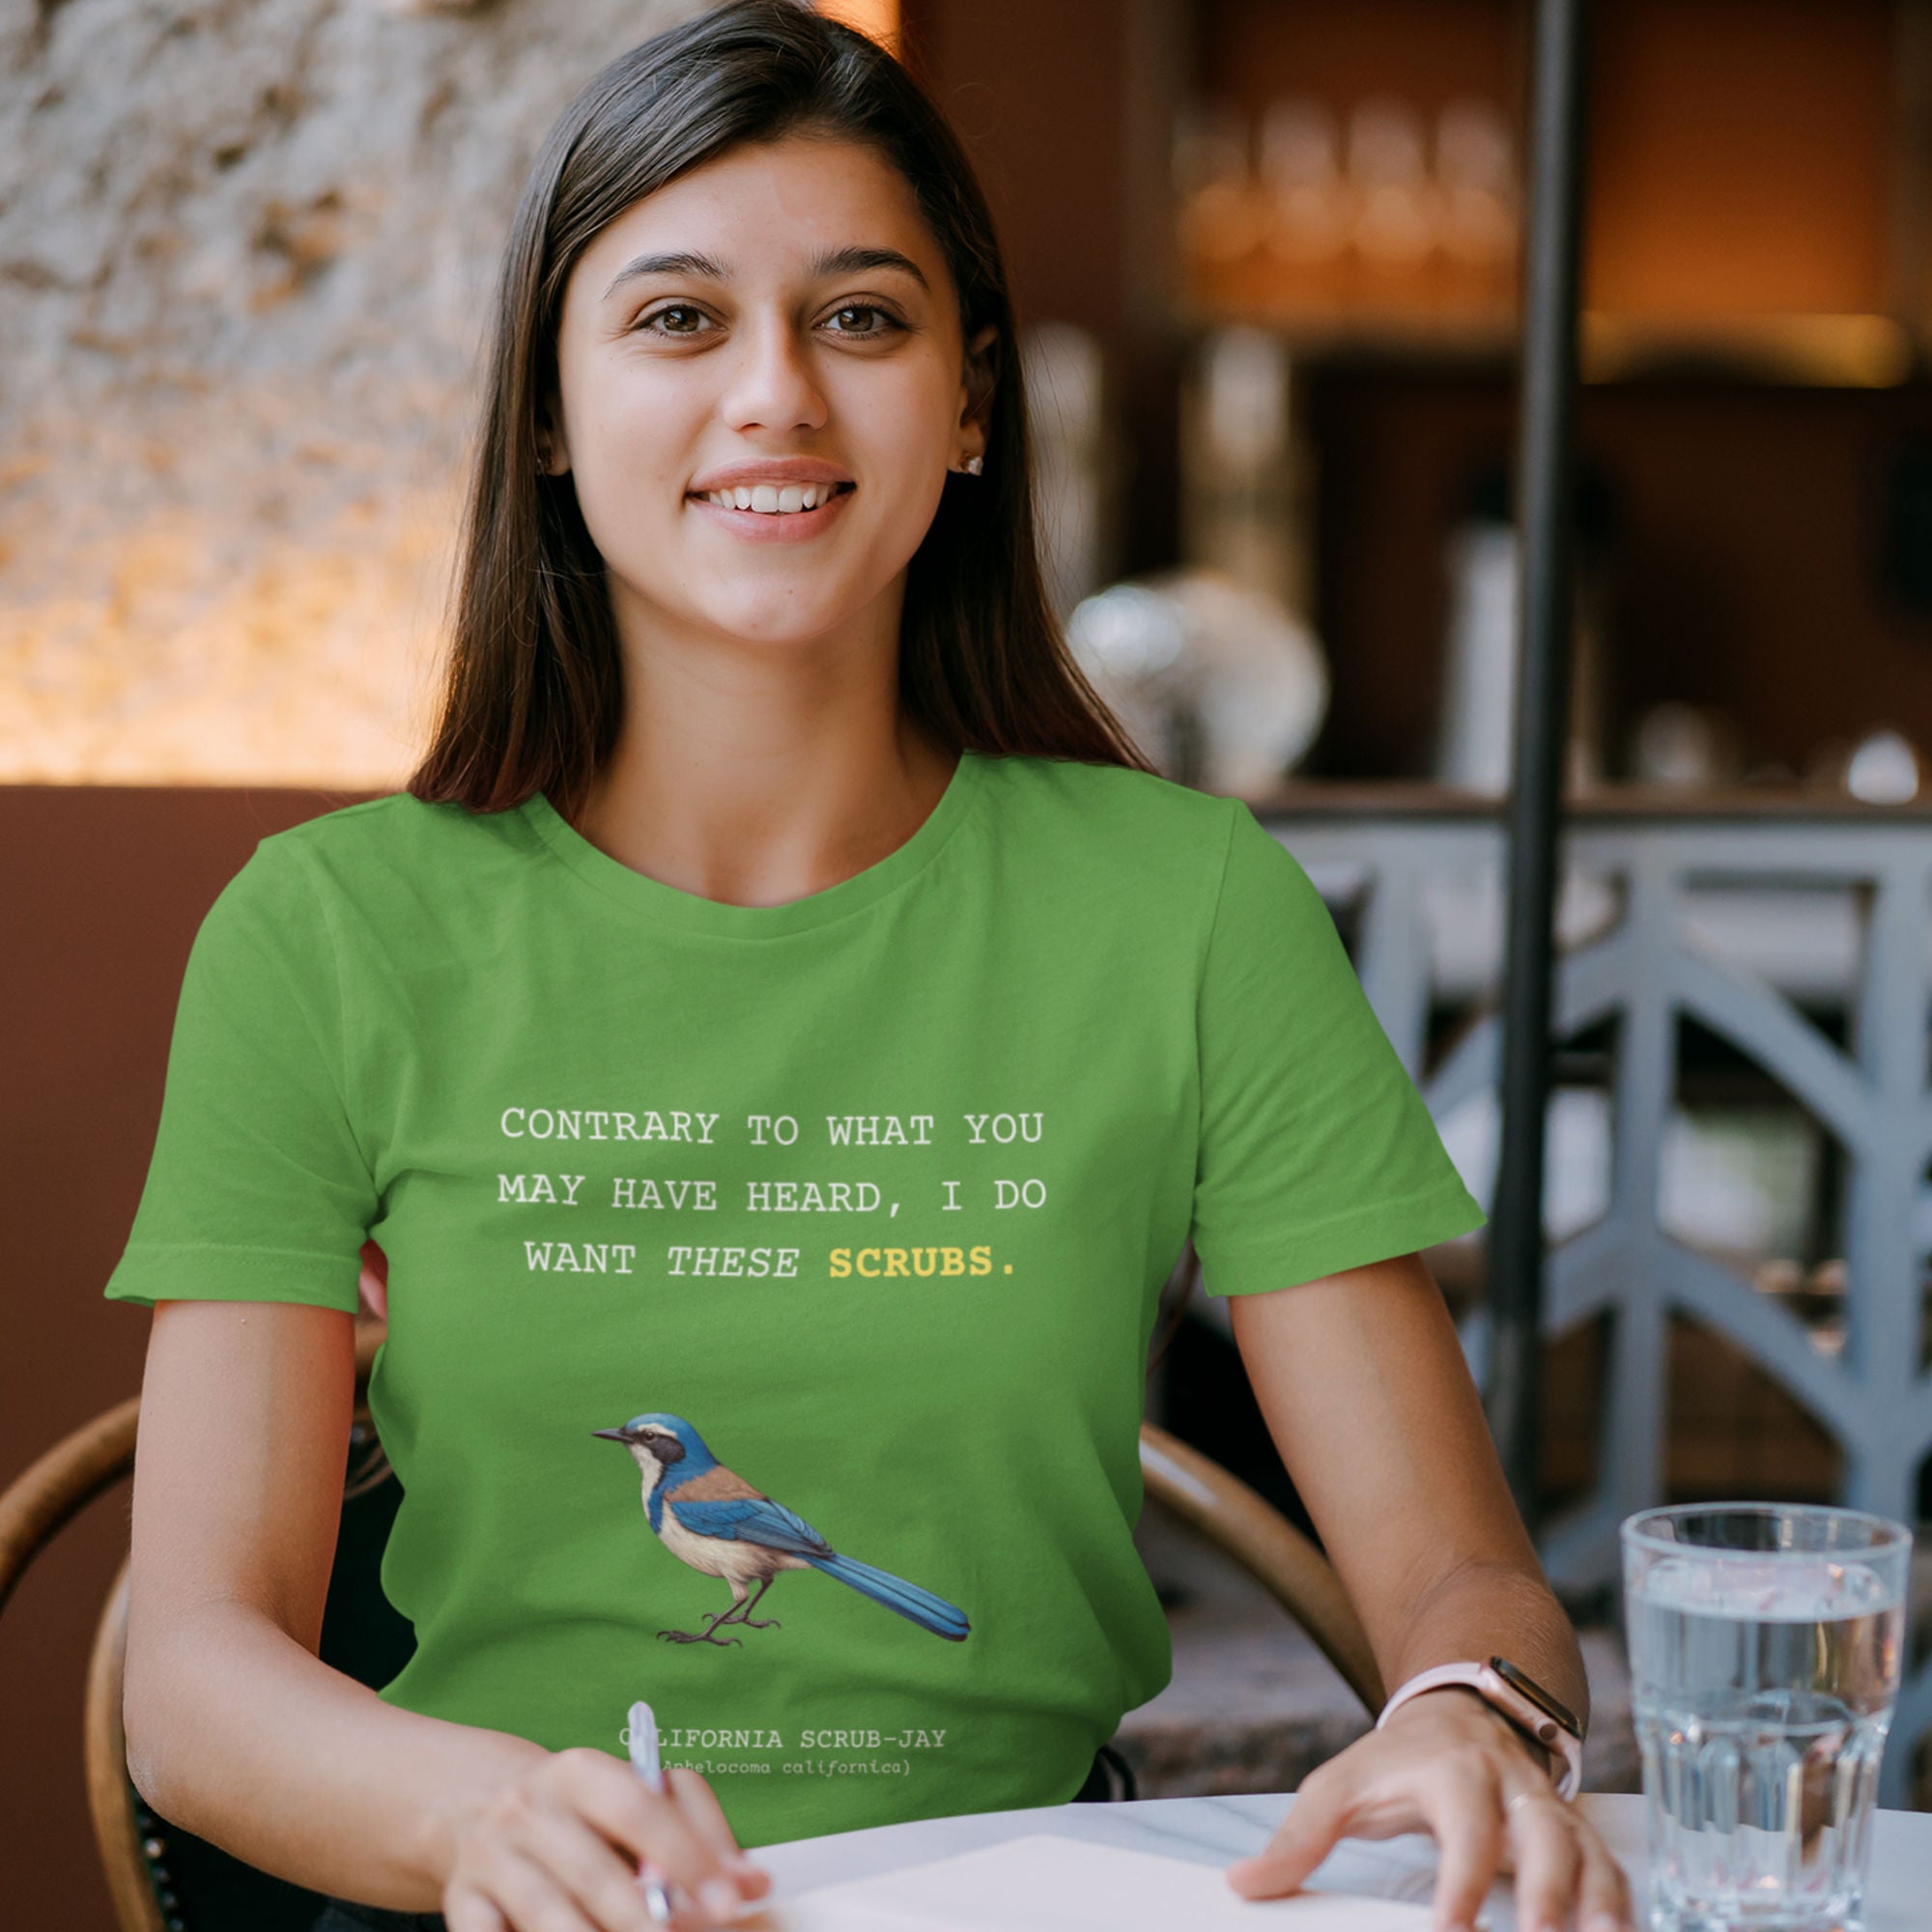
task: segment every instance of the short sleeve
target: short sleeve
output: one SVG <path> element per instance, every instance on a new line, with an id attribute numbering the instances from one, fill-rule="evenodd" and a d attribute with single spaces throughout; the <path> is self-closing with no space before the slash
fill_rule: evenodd
<path id="1" fill-rule="evenodd" d="M 1420 1249 L 1483 1226 L 1485 1217 L 1447 1155 L 1427 1108 L 1368 1003 L 1326 907 L 1300 866 L 1241 801 L 1230 801 L 1233 817 L 1221 886 L 1202 970 L 1198 1012 L 1202 1110 L 1191 1232 L 1207 1293 L 1225 1295 L 1276 1289 Z"/>
<path id="2" fill-rule="evenodd" d="M 344 1102 L 342 1009 L 334 948 L 325 911 L 301 857 L 280 835 L 265 839 L 217 897 L 199 928 L 187 960 L 172 1036 L 161 1112 L 148 1173 L 128 1243 L 104 1289 L 105 1297 L 149 1306 L 161 1299 L 236 1299 L 300 1303 L 357 1311 L 361 1246 L 380 1207 L 371 1173 Z"/>

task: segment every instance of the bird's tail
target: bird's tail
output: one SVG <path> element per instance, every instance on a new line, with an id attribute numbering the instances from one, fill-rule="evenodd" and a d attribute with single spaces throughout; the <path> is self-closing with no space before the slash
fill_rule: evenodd
<path id="1" fill-rule="evenodd" d="M 872 1566 L 839 1553 L 825 1557 L 807 1557 L 811 1565 L 938 1635 L 952 1641 L 964 1640 L 970 1629 L 966 1615 L 958 1607 L 924 1589 Z"/>

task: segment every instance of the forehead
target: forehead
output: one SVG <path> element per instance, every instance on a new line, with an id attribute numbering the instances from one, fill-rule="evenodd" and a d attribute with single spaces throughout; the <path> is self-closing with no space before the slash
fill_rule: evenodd
<path id="1" fill-rule="evenodd" d="M 912 189 L 895 165 L 870 145 L 813 135 L 790 135 L 779 141 L 732 148 L 625 209 L 595 236 L 571 272 L 571 298 L 596 303 L 619 270 L 640 253 L 695 253 L 714 258 L 730 270 L 733 282 L 800 277 L 814 257 L 850 247 L 897 249 L 920 266 L 935 293 L 951 285 L 943 256 L 926 228 Z M 639 288 L 631 282 L 611 299 Z"/>

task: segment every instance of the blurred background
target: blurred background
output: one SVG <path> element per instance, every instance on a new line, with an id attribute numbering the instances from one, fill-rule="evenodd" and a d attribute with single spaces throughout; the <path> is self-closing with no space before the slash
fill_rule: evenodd
<path id="1" fill-rule="evenodd" d="M 1925 0 L 1626 0 L 1595 10 L 1588 61 L 1569 822 L 1560 896 L 1556 1086 L 1549 1104 L 1539 1540 L 1584 1636 L 1599 1703 L 1590 1782 L 1636 1787 L 1615 1620 L 1616 1520 L 1648 1502 L 1775 1495 L 1932 1515 L 1932 1102 L 1925 1086 L 1932 978 L 1932 5 Z M 99 1300 L 145 1176 L 181 968 L 202 913 L 266 832 L 401 783 L 424 727 L 492 279 L 516 190 L 542 131 L 596 66 L 696 9 L 687 0 L 0 0 L 0 858 L 11 919 L 6 1341 L 0 1348 L 0 1481 L 138 1384 L 145 1326 Z M 827 0 L 920 72 L 968 145 L 995 206 L 1023 325 L 1053 591 L 1081 661 L 1170 777 L 1247 799 L 1322 887 L 1383 1022 L 1486 1205 L 1495 1171 L 1502 834 L 1516 630 L 1515 452 L 1530 8 L 1500 0 Z M 1146 1794 L 1285 1787 L 1362 1727 L 1361 1712 L 1253 1584 L 1151 1509 L 1142 1538 L 1175 1624 L 1176 1685 L 1122 1729 Z M 14 1892 L 49 1923 L 107 1927 L 81 1796 L 79 1690 L 101 1600 L 126 1546 L 125 1491 L 65 1535 L 6 1612 L 0 1815 L 38 1857 Z M 1222 1307 L 1193 1292 L 1182 1261 L 1149 1410 L 1306 1523 L 1242 1379 Z M 1883 1802 L 1932 1805 L 1932 1692 L 1918 1616 Z M 1479 1378 L 1489 1373 L 1483 1240 L 1431 1253 Z"/>

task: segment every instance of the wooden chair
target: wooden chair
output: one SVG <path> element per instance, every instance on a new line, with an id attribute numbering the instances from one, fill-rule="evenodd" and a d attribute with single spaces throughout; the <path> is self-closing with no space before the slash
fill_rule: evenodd
<path id="1" fill-rule="evenodd" d="M 1167 1506 L 1254 1576 L 1314 1641 L 1372 1718 L 1380 1712 L 1386 1693 L 1365 1631 L 1336 1571 L 1318 1547 L 1263 1496 L 1221 1464 L 1149 1422 L 1140 1431 L 1140 1461 L 1146 1493 Z"/>
<path id="2" fill-rule="evenodd" d="M 128 1567 L 125 1558 L 107 1593 L 92 1647 L 83 1710 L 85 1779 L 91 1821 L 117 1923 L 124 1932 L 308 1932 L 323 1906 L 322 1895 L 261 1872 L 153 1812 L 128 1777 L 122 1714 Z M 382 1596 L 378 1567 L 401 1492 L 373 1434 L 365 1402 L 368 1375 L 386 1324 L 363 1321 L 357 1324 L 355 1400 L 342 1519 L 319 1649 L 322 1660 L 373 1687 L 385 1683 L 402 1667 L 414 1644 L 412 1631 Z M 80 1510 L 133 1473 L 139 1396 L 128 1399 L 70 1434 L 0 1492 L 0 1613 L 31 1561 Z"/>
<path id="3" fill-rule="evenodd" d="M 122 1703 L 128 1569 L 124 1558 L 99 1619 L 88 1673 L 83 1720 L 86 1783 L 93 1829 L 121 1932 L 211 1932 L 237 1925 L 257 1932 L 306 1932 L 323 1906 L 319 1895 L 259 1872 L 154 1813 L 134 1789 L 127 1773 Z M 1380 1708 L 1383 1690 L 1369 1643 L 1335 1573 L 1315 1546 L 1244 1482 L 1163 1430 L 1147 1423 L 1140 1434 L 1145 1491 L 1188 1520 L 1257 1577 L 1306 1631 L 1371 1713 Z M 385 1324 L 365 1321 L 357 1326 L 355 1437 L 345 1488 L 344 1512 L 319 1651 L 324 1662 L 378 1688 L 406 1662 L 413 1634 L 381 1595 L 381 1551 L 401 1492 L 368 1423 L 366 1380 Z M 0 1611 L 28 1566 L 69 1520 L 132 1472 L 139 1403 L 135 1396 L 70 1434 L 0 1493 Z"/>

